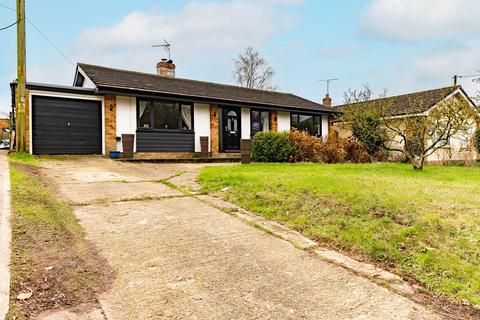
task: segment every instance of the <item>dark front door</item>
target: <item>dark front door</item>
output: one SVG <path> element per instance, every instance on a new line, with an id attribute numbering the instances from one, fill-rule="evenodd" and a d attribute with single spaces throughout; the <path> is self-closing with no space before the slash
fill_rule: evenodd
<path id="1" fill-rule="evenodd" d="M 33 149 L 33 154 L 102 154 L 102 146 L 101 101 L 60 98 L 43 96 L 33 96 L 32 107 L 32 127 Z"/>
<path id="2" fill-rule="evenodd" d="M 223 130 L 223 149 L 226 151 L 233 151 L 240 150 L 241 126 L 241 112 L 240 108 L 228 107 L 222 107 L 223 112 L 222 116 Z"/>

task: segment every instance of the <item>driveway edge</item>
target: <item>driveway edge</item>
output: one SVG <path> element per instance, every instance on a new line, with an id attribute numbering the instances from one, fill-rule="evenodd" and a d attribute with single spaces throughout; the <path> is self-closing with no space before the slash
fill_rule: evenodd
<path id="1" fill-rule="evenodd" d="M 4 319 L 8 311 L 9 307 L 10 277 L 10 266 L 11 244 L 11 229 L 10 220 L 11 214 L 10 191 L 10 180 L 9 165 L 7 157 L 2 153 L 0 156 L 0 197 L 1 201 L 0 224 L 0 319 Z"/>
<path id="2" fill-rule="evenodd" d="M 268 220 L 220 198 L 210 195 L 197 195 L 196 198 L 222 211 L 230 214 L 262 230 L 286 241 L 301 250 L 309 252 L 321 259 L 344 268 L 377 284 L 385 287 L 396 293 L 409 299 L 418 304 L 418 307 L 433 310 L 438 313 L 443 312 L 424 300 L 421 291 L 419 292 L 418 288 L 409 284 L 399 276 L 369 263 L 359 261 L 336 251 L 321 247 L 314 241 L 304 236 L 298 232 L 276 222 Z M 439 315 L 437 319 L 441 319 Z"/>

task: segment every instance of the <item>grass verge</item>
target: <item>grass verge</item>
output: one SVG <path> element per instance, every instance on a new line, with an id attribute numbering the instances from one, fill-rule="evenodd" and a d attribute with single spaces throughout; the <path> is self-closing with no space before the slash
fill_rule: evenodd
<path id="1" fill-rule="evenodd" d="M 357 165 L 352 164 L 330 165 L 304 164 L 255 164 L 223 167 L 206 167 L 199 176 L 203 192 L 215 193 L 230 201 L 270 219 L 284 224 L 321 243 L 377 263 L 424 286 L 428 291 L 439 297 L 446 297 L 456 302 L 469 303 L 477 308 L 480 304 L 480 168 L 452 167 L 428 167 L 422 172 L 412 170 L 410 166 L 399 164 L 379 164 Z"/>
<path id="2" fill-rule="evenodd" d="M 27 319 L 47 310 L 73 307 L 86 303 L 97 303 L 97 293 L 108 287 L 110 271 L 107 265 L 94 249 L 84 238 L 84 231 L 78 223 L 71 209 L 58 200 L 47 185 L 43 181 L 36 165 L 38 160 L 26 156 L 15 154 L 14 158 L 10 157 L 11 165 L 10 169 L 12 204 L 12 230 L 11 293 L 10 308 L 7 319 Z M 18 301 L 17 296 L 21 293 L 32 292 L 31 298 Z"/>

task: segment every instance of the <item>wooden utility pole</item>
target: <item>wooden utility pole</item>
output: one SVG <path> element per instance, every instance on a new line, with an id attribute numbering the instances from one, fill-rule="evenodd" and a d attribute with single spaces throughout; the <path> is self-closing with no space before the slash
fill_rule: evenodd
<path id="1" fill-rule="evenodd" d="M 26 118 L 25 114 L 26 92 L 26 56 L 25 33 L 25 0 L 17 0 L 17 95 L 16 100 L 17 114 L 16 121 L 17 151 L 22 152 L 26 152 Z"/>

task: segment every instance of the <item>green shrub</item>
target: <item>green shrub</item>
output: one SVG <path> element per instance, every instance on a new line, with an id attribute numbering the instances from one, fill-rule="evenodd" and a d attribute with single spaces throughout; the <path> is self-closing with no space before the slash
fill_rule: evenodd
<path id="1" fill-rule="evenodd" d="M 289 135 L 286 133 L 273 132 L 269 131 L 267 132 L 260 132 L 256 134 L 253 138 L 252 145 L 252 160 L 259 162 L 283 162 L 288 160 L 290 154 L 293 150 L 289 143 Z"/>
<path id="2" fill-rule="evenodd" d="M 353 135 L 358 141 L 361 144 L 365 147 L 370 156 L 374 156 L 381 150 L 383 145 L 386 140 L 385 135 L 381 127 L 381 118 L 373 114 L 366 113 L 358 115 L 352 123 L 351 126 Z"/>
<path id="3" fill-rule="evenodd" d="M 480 152 L 480 128 L 477 128 L 475 132 L 474 139 L 474 141 L 477 151 Z"/>

